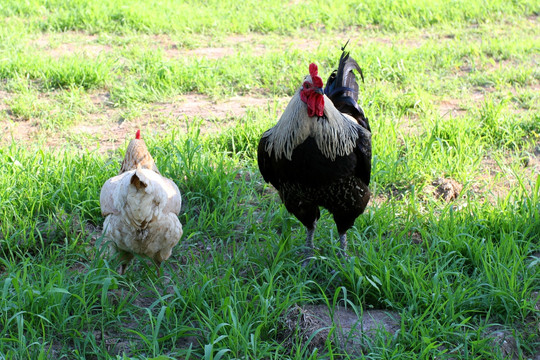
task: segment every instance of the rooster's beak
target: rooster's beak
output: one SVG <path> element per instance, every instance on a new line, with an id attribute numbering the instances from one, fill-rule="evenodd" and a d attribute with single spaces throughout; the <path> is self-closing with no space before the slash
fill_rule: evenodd
<path id="1" fill-rule="evenodd" d="M 323 89 L 321 88 L 314 88 L 314 91 L 322 95 L 323 93 L 324 95 Z"/>

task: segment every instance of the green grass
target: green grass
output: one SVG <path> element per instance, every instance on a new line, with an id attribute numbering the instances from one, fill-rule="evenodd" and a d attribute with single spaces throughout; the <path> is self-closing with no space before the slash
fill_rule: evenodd
<path id="1" fill-rule="evenodd" d="M 540 149 L 538 2 L 529 1 L 432 1 L 384 1 L 373 4 L 310 2 L 215 2 L 73 1 L 6 1 L 0 5 L 0 121 L 5 129 L 24 124 L 38 132 L 24 142 L 12 140 L 6 130 L 0 140 L 0 359 L 202 359 L 311 359 L 356 358 L 330 339 L 316 350 L 299 337 L 286 338 L 284 318 L 293 305 L 324 304 L 331 310 L 343 305 L 360 313 L 373 308 L 394 311 L 401 315 L 401 330 L 391 338 L 379 335 L 364 344 L 364 359 L 505 359 L 505 354 L 486 336 L 495 325 L 515 337 L 519 359 L 533 358 L 540 350 L 539 307 L 540 277 Z M 291 96 L 314 60 L 325 79 L 337 63 L 340 46 L 350 37 L 352 56 L 360 62 L 366 78 L 359 96 L 373 128 L 372 203 L 349 232 L 350 262 L 336 258 L 337 234 L 331 215 L 323 211 L 315 237 L 318 258 L 314 266 L 301 267 L 305 229 L 287 211 L 259 173 L 254 156 L 261 133 L 274 124 L 284 107 L 276 103 L 216 121 L 231 124 L 214 133 L 207 131 L 204 118 L 165 117 L 158 109 L 192 92 L 219 101 L 235 96 L 275 98 Z M 100 131 L 77 133 L 78 126 L 121 126 L 116 122 L 149 127 L 143 135 L 162 173 L 178 183 L 185 206 L 180 216 L 185 234 L 164 267 L 164 277 L 156 278 L 155 269 L 143 259 L 136 259 L 123 277 L 117 273 L 117 260 L 104 257 L 101 250 L 99 192 L 105 180 L 117 173 L 125 146 L 119 151 L 89 150 L 109 141 Z M 433 196 L 430 184 L 439 177 L 453 178 L 464 186 L 459 197 L 448 203 Z M 224 56 L 204 58 L 188 52 L 206 47 L 227 49 Z M 105 93 L 105 103 L 94 98 Z"/>
<path id="2" fill-rule="evenodd" d="M 233 1 L 193 1 L 181 2 L 169 0 L 152 3 L 143 1 L 121 0 L 90 2 L 85 1 L 47 0 L 33 0 L 22 2 L 15 0 L 6 0 L 0 8 L 0 14 L 8 18 L 17 17 L 25 17 L 33 28 L 52 31 L 81 30 L 95 33 L 101 31 L 122 33 L 134 31 L 156 33 L 168 32 L 197 33 L 228 32 L 227 33 L 266 32 L 292 33 L 305 28 L 323 27 L 330 29 L 341 29 L 352 26 L 373 24 L 387 30 L 400 30 L 412 27 L 421 28 L 438 24 L 453 25 L 474 24 L 505 19 L 515 19 L 523 14 L 527 15 L 538 14 L 539 8 L 538 3 L 530 0 L 510 2 L 500 0 L 487 2 L 452 1 L 454 2 L 417 0 L 413 1 L 382 1 L 372 5 L 362 4 L 352 1 L 343 1 L 333 6 L 321 1 L 303 2 L 288 2 L 272 0 L 256 1 L 247 1 L 240 4 Z"/>

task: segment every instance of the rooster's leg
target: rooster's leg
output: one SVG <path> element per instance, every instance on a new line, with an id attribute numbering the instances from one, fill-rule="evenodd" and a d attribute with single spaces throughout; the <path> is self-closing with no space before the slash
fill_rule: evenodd
<path id="1" fill-rule="evenodd" d="M 314 244 L 313 240 L 315 231 L 315 227 L 314 225 L 311 229 L 307 229 L 306 246 L 306 255 L 309 256 L 313 256 L 314 248 Z"/>
<path id="2" fill-rule="evenodd" d="M 339 254 L 340 257 L 347 258 L 347 245 L 348 245 L 347 241 L 347 237 L 346 232 L 339 235 L 340 247 L 341 248 Z"/>
<path id="3" fill-rule="evenodd" d="M 295 215 L 306 228 L 306 236 L 305 255 L 305 259 L 302 266 L 306 266 L 309 261 L 313 256 L 314 252 L 314 245 L 313 240 L 317 222 L 320 216 L 319 208 L 317 204 L 309 203 L 302 203 L 302 201 L 295 199 L 297 202 L 291 205 L 287 206 L 288 210 Z"/>
<path id="4" fill-rule="evenodd" d="M 308 227 L 306 233 L 307 231 L 305 250 L 305 259 L 302 265 L 306 266 L 310 259 L 314 254 L 314 244 L 313 240 L 315 231 L 316 224 L 315 220 L 311 228 Z"/>

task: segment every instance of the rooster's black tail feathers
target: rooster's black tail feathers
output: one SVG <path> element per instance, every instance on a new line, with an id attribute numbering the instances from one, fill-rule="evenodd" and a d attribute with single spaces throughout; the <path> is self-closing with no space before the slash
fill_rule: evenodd
<path id="1" fill-rule="evenodd" d="M 358 64 L 345 50 L 348 42 L 342 48 L 342 53 L 339 62 L 338 69 L 333 72 L 328 79 L 325 87 L 324 92 L 333 103 L 336 108 L 343 113 L 349 114 L 358 121 L 360 125 L 370 130 L 369 124 L 363 110 L 358 104 L 358 91 L 359 89 L 354 72 L 355 69 L 360 75 L 363 82 L 364 80 L 362 70 Z"/>

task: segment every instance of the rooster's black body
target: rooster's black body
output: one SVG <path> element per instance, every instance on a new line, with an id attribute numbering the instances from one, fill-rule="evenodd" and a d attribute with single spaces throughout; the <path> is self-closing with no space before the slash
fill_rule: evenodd
<path id="1" fill-rule="evenodd" d="M 371 169 L 371 135 L 368 121 L 363 111 L 357 104 L 358 86 L 353 70 L 362 74 L 359 65 L 343 50 L 338 68 L 329 78 L 323 94 L 322 81 L 317 74 L 317 68 L 313 63 L 310 67 L 310 75 L 306 76 L 303 85 L 294 95 L 276 126 L 264 133 L 258 147 L 258 162 L 260 171 L 265 181 L 271 183 L 277 190 L 288 211 L 295 215 L 307 229 L 307 238 L 308 256 L 312 254 L 315 225 L 320 215 L 319 206 L 325 207 L 333 215 L 339 233 L 342 252 L 347 248 L 346 232 L 352 227 L 356 219 L 364 210 L 370 198 L 369 186 Z"/>

